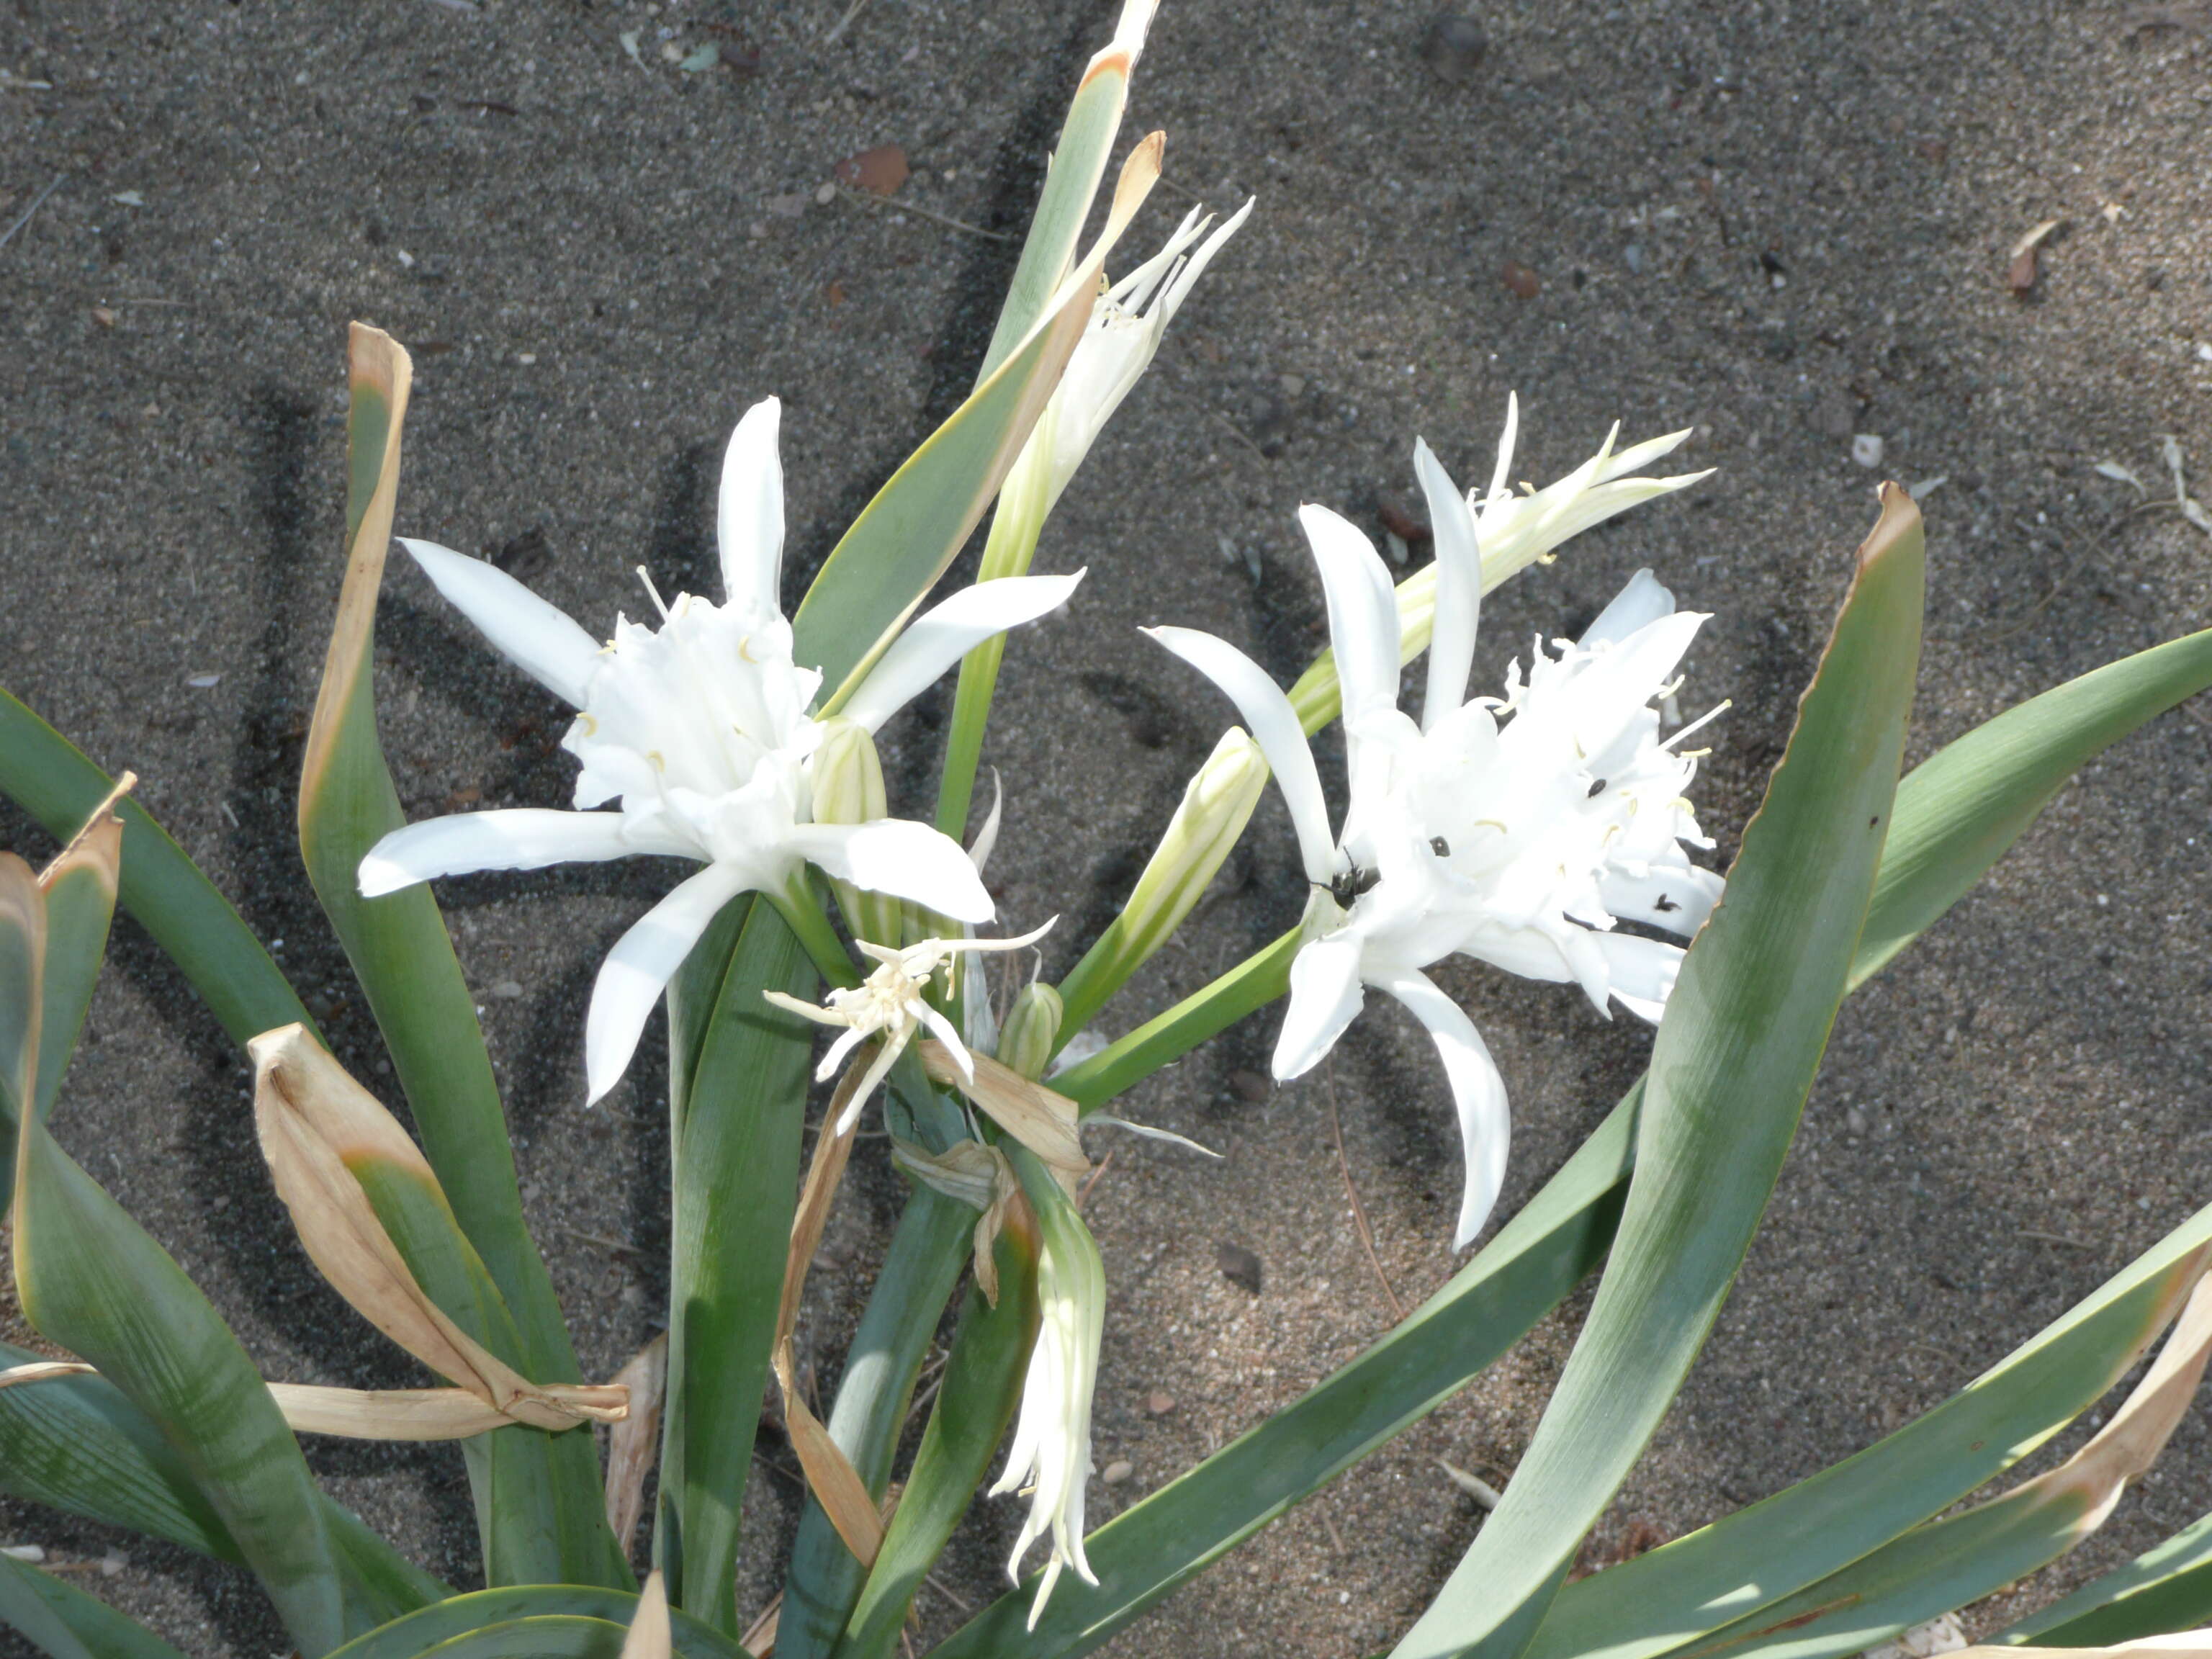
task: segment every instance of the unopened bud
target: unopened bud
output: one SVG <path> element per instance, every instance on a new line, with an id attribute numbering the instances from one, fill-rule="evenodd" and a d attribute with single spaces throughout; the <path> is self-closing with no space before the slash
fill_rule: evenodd
<path id="1" fill-rule="evenodd" d="M 1054 1050 L 1063 1016 L 1062 997 L 1056 989 L 1041 982 L 1032 982 L 1018 995 L 1000 1031 L 996 1056 L 1004 1065 L 1032 1080 L 1042 1078 Z"/>
<path id="2" fill-rule="evenodd" d="M 823 735 L 809 766 L 814 822 L 827 824 L 854 824 L 876 821 L 888 817 L 888 799 L 879 757 L 871 733 L 861 725 L 839 716 L 823 721 Z M 848 882 L 833 879 L 830 885 L 854 936 L 896 949 L 903 942 L 902 903 L 890 896 L 860 890 Z"/>
<path id="3" fill-rule="evenodd" d="M 1204 892 L 1241 836 L 1265 786 L 1269 772 L 1260 746 L 1242 727 L 1231 727 L 1189 783 L 1181 803 L 1119 916 L 1061 987 L 1071 1021 L 1079 1027 L 1169 938 Z"/>

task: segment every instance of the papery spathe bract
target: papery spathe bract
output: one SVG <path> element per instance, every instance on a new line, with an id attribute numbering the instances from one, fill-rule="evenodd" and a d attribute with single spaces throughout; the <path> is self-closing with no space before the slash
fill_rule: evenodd
<path id="1" fill-rule="evenodd" d="M 1332 835 L 1317 770 L 1291 702 L 1256 664 L 1222 641 L 1187 629 L 1157 629 L 1152 636 L 1212 678 L 1241 709 L 1267 753 L 1293 818 L 1310 895 L 1273 1070 L 1284 1080 L 1303 1074 L 1328 1054 L 1375 987 L 1397 998 L 1428 1030 L 1444 1063 L 1462 1127 L 1468 1170 L 1455 1243 L 1463 1247 L 1480 1231 L 1501 1187 L 1510 1132 L 1503 1081 L 1471 1020 L 1423 971 L 1448 955 L 1468 954 L 1525 977 L 1578 983 L 1602 1013 L 1614 1000 L 1648 1020 L 1660 1018 L 1684 952 L 1674 944 L 1616 931 L 1622 919 L 1689 938 L 1718 898 L 1720 878 L 1691 864 L 1684 846 L 1706 847 L 1686 797 L 1696 763 L 1680 746 L 1693 726 L 1662 743 L 1653 701 L 1674 690 L 1674 670 L 1705 617 L 1680 611 L 1649 571 L 1640 572 L 1577 641 L 1539 642 L 1526 677 L 1516 664 L 1504 700 L 1465 698 L 1485 574 L 1474 514 L 1424 444 L 1415 459 L 1434 528 L 1437 605 L 1423 717 L 1419 725 L 1397 708 L 1401 641 L 1399 612 L 1387 570 L 1364 534 L 1334 512 L 1309 505 L 1300 516 L 1322 579 L 1342 694 L 1351 796 L 1340 833 Z"/>
<path id="2" fill-rule="evenodd" d="M 885 816 L 856 823 L 821 823 L 814 811 L 815 764 L 825 727 L 809 713 L 822 676 L 796 661 L 778 590 L 785 531 L 776 399 L 757 404 L 738 425 L 726 454 L 717 513 L 724 603 L 682 593 L 665 605 L 650 587 L 658 627 L 619 619 L 606 645 L 495 567 L 423 541 L 402 542 L 434 584 L 505 655 L 580 710 L 562 743 L 581 763 L 572 811 L 514 808 L 428 820 L 386 836 L 362 863 L 360 887 L 370 897 L 438 876 L 650 854 L 689 858 L 703 863 L 618 940 L 599 975 L 586 1028 L 590 1097 L 601 1097 L 623 1074 L 652 1006 L 713 916 L 736 894 L 754 890 L 790 903 L 806 864 L 854 888 L 892 895 L 963 922 L 988 921 L 994 909 L 971 863 L 956 842 L 928 826 Z M 963 590 L 915 619 L 883 654 L 841 712 L 861 732 L 872 732 L 978 642 L 1059 606 L 1081 579 L 1076 576 L 1010 579 Z"/>

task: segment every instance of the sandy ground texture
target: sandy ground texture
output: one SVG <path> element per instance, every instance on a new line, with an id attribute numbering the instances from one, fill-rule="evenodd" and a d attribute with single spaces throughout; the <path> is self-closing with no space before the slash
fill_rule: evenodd
<path id="1" fill-rule="evenodd" d="M 1438 56 L 1421 9 L 1343 0 L 1169 0 L 1136 82 L 1132 131 L 1167 131 L 1168 181 L 1139 232 L 1155 239 L 1190 200 L 1260 206 L 1191 304 L 1051 527 L 1040 568 L 1089 567 L 1076 610 L 1011 649 L 989 753 L 1008 789 L 994 872 L 1002 916 L 1066 918 L 1047 951 L 1058 969 L 1109 913 L 1141 848 L 1225 722 L 1225 706 L 1134 633 L 1165 621 L 1214 629 L 1287 678 L 1323 638 L 1322 608 L 1293 522 L 1297 504 L 1330 502 L 1380 533 L 1424 434 L 1464 481 L 1486 475 L 1508 390 L 1525 410 L 1518 476 L 1542 482 L 1583 459 L 1613 420 L 1639 436 L 1693 426 L 1695 489 L 1590 535 L 1488 606 L 1478 675 L 1579 623 L 1635 568 L 1711 613 L 1684 690 L 1692 708 L 1732 698 L 1699 787 L 1706 826 L 1730 852 L 1873 514 L 1871 483 L 1942 480 L 1928 495 L 1932 581 L 1914 759 L 2019 698 L 2199 623 L 2212 592 L 2212 538 L 2093 468 L 2106 459 L 2169 495 L 2162 434 L 2212 487 L 2212 76 L 2203 5 L 1996 3 L 1486 4 L 1486 56 Z M 497 557 L 594 627 L 642 607 L 641 561 L 668 590 L 710 583 L 712 478 L 737 416 L 770 392 L 784 399 L 794 560 L 823 554 L 899 459 L 952 407 L 973 373 L 1067 88 L 1112 22 L 1109 1 L 385 0 L 376 5 L 0 0 L 0 678 L 141 793 L 277 953 L 373 1084 L 373 1034 L 293 851 L 289 800 L 338 578 L 345 324 L 376 321 L 411 345 L 419 367 L 398 524 Z M 1763 1233 L 1689 1388 L 1593 1541 L 1587 1565 L 1675 1535 L 1834 1462 L 1961 1386 L 2212 1196 L 2207 733 L 2201 713 L 2162 719 L 2086 772 L 1978 895 L 1847 1007 Z M 1111 1289 L 1091 1493 L 1102 1519 L 1297 1395 L 1387 1328 L 1390 1311 L 1350 1222 L 1326 1079 L 1271 1091 L 1264 1015 L 1140 1090 L 1130 1115 L 1188 1133 L 1224 1154 L 1217 1165 L 1167 1146 L 1113 1142 L 1092 1198 Z M 629 1085 L 587 1113 L 581 1103 L 580 1012 L 596 963 L 624 924 L 668 884 L 643 864 L 446 884 L 458 951 L 479 992 L 540 1239 L 590 1372 L 617 1367 L 651 1333 L 665 1231 L 657 1039 Z M 301 1257 L 253 1151 L 242 1060 L 129 924 L 58 1121 L 62 1139 L 177 1255 L 275 1376 L 401 1385 L 413 1374 Z M 1479 1524 L 1438 1459 L 1503 1479 L 1525 1447 L 1572 1324 L 1558 1319 L 1441 1411 L 1231 1557 L 1107 1650 L 1181 1659 L 1365 1653 L 1402 1630 Z M 395 569 L 382 612 L 379 672 L 389 751 L 408 810 L 560 803 L 571 776 L 552 699 L 495 661 L 415 574 Z M 1409 1303 L 1443 1281 L 1459 1155 L 1443 1082 L 1419 1029 L 1386 1002 L 1337 1052 L 1342 1139 L 1396 1293 Z M 1443 981 L 1475 1012 L 1512 1090 L 1510 1214 L 1634 1077 L 1649 1033 L 1573 994 L 1460 965 Z M 196 1655 L 264 1655 L 283 1639 L 242 1575 L 19 1508 L 0 1507 L 0 1535 L 58 1559 Z M 1271 799 L 1212 904 L 1109 1011 L 1123 1030 L 1286 925 L 1301 899 L 1286 820 Z M 311 1448 L 327 1484 L 422 1561 L 466 1582 L 474 1571 L 457 1457 L 448 1450 Z M 834 1224 L 803 1330 L 819 1382 L 832 1382 L 900 1190 L 872 1142 Z M 2212 1509 L 2212 1445 L 2200 1419 L 2072 1563 L 2021 1589 L 2022 1607 Z M 1017 1506 L 981 1504 L 921 1613 L 925 1638 L 994 1591 Z M 765 1436 L 748 1524 L 746 1596 L 771 1594 L 794 1509 L 787 1448 Z M 894 787 L 927 800 L 945 702 L 933 700 L 891 728 Z M 913 174 L 887 203 L 822 191 L 855 152 L 902 146 Z M 2008 288 L 2016 239 L 2052 218 L 2032 291 Z"/>

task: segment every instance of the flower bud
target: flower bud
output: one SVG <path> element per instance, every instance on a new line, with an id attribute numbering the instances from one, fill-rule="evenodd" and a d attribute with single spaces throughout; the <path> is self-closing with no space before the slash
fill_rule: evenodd
<path id="1" fill-rule="evenodd" d="M 1119 916 L 1061 986 L 1071 1024 L 1079 1027 L 1167 939 L 1206 889 L 1242 835 L 1270 775 L 1260 745 L 1241 727 L 1231 726 L 1191 781 L 1181 803 Z"/>
<path id="2" fill-rule="evenodd" d="M 1043 1076 L 1054 1052 L 1063 1018 L 1063 1004 L 1060 993 L 1042 982 L 1033 982 L 1018 994 L 1001 1029 L 996 1057 L 1006 1066 L 1033 1081 Z"/>
<path id="3" fill-rule="evenodd" d="M 877 821 L 889 816 L 887 795 L 879 757 L 871 733 L 861 725 L 839 716 L 822 722 L 823 735 L 810 763 L 813 820 L 818 823 L 850 824 Z M 833 879 L 830 884 L 853 936 L 896 949 L 902 943 L 902 915 L 901 902 L 886 895 L 860 890 L 848 882 Z"/>

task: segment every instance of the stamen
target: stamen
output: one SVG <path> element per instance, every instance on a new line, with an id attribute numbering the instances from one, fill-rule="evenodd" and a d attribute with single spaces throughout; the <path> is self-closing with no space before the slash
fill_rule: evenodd
<path id="1" fill-rule="evenodd" d="M 1717 718 L 1732 706 L 1732 698 L 1724 700 L 1656 746 L 1662 750 L 1671 750 L 1677 744 Z M 1711 753 L 1710 749 L 1682 752 L 1685 759 Z"/>
<path id="2" fill-rule="evenodd" d="M 665 623 L 670 620 L 669 609 L 663 600 L 647 568 L 641 564 L 635 568 L 635 572 Z"/>

